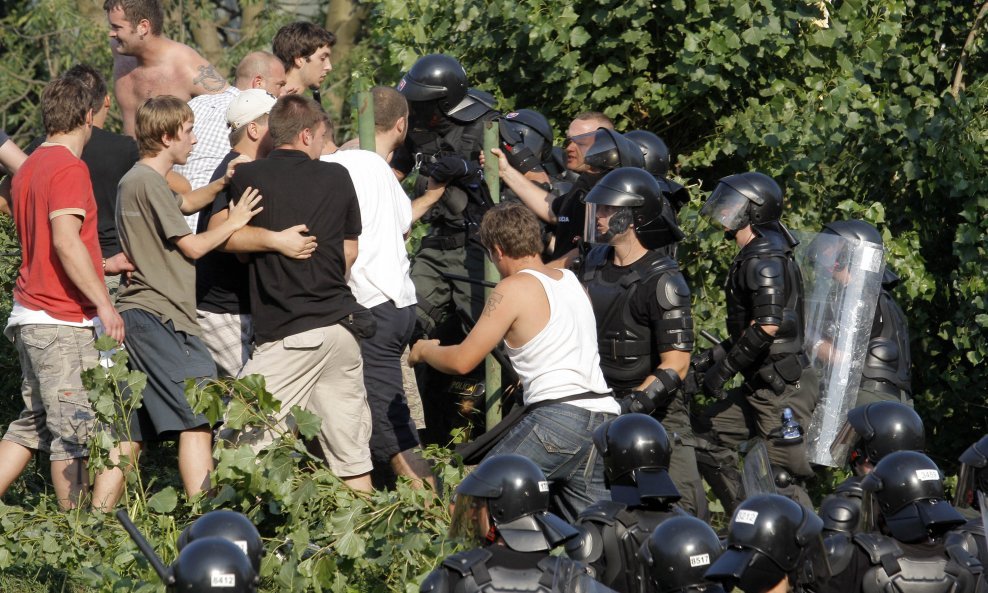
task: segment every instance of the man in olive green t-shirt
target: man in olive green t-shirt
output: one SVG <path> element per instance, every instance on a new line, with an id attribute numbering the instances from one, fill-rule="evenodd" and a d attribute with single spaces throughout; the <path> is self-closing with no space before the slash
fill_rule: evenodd
<path id="1" fill-rule="evenodd" d="M 118 188 L 116 219 L 122 248 L 137 269 L 128 283 L 119 290 L 117 304 L 125 325 L 130 367 L 147 375 L 142 407 L 130 417 L 129 435 L 121 435 L 121 447 L 110 456 L 125 455 L 135 459 L 144 440 L 178 440 L 179 471 L 188 497 L 208 488 L 212 462 L 212 433 L 205 417 L 192 411 L 183 391 L 186 379 L 216 377 L 215 364 L 201 340 L 195 312 L 195 260 L 220 245 L 254 216 L 260 197 L 255 190 L 247 190 L 237 203 L 230 205 L 228 219 L 214 229 L 194 235 L 183 218 L 210 203 L 225 185 L 239 161 L 232 162 L 227 176 L 189 194 L 179 195 L 170 190 L 164 176 L 176 164 L 184 164 L 196 140 L 192 131 L 193 115 L 187 104 L 175 97 L 164 95 L 147 100 L 137 111 L 136 132 L 142 159 L 123 177 Z M 94 507 L 112 509 L 123 490 L 122 472 L 113 489 L 94 492 Z"/>

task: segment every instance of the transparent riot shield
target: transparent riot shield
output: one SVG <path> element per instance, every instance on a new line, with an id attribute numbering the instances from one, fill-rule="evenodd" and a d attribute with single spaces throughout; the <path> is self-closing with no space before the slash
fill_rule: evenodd
<path id="1" fill-rule="evenodd" d="M 987 538 L 988 536 L 988 496 L 987 494 L 978 490 L 977 495 L 979 502 L 981 513 L 982 526 Z"/>
<path id="2" fill-rule="evenodd" d="M 742 474 L 742 482 L 746 498 L 762 494 L 778 494 L 766 444 L 763 439 L 757 439 L 757 441 L 749 447 L 743 461 Z"/>
<path id="3" fill-rule="evenodd" d="M 884 269 L 884 253 L 882 245 L 827 233 L 797 233 L 800 245 L 795 252 L 804 277 L 805 337 L 804 349 L 821 378 L 820 397 L 807 431 L 808 455 L 812 463 L 834 467 L 841 466 L 845 460 L 832 457 L 830 448 L 857 397 Z"/>

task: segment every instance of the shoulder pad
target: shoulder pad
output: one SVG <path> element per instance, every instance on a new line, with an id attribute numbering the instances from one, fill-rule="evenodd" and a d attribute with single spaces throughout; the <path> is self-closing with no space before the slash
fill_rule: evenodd
<path id="1" fill-rule="evenodd" d="M 442 562 L 442 566 L 456 572 L 461 576 L 465 576 L 471 574 L 475 565 L 485 563 L 492 557 L 491 553 L 483 548 L 476 548 L 470 550 L 459 552 L 448 557 Z"/>
<path id="2" fill-rule="evenodd" d="M 746 279 L 749 288 L 776 287 L 783 287 L 785 283 L 785 272 L 784 263 L 781 257 L 767 257 L 755 259 L 747 264 Z"/>
<path id="3" fill-rule="evenodd" d="M 663 256 L 652 259 L 644 270 L 642 270 L 642 276 L 645 278 L 649 278 L 656 275 L 674 271 L 679 271 L 679 266 L 677 262 L 667 255 L 663 255 Z M 662 252 L 659 250 L 651 250 L 656 251 Z"/>
<path id="4" fill-rule="evenodd" d="M 979 551 L 975 538 L 980 535 L 983 537 L 983 533 L 975 530 L 973 523 L 980 523 L 980 521 L 972 521 L 947 533 L 944 540 L 944 544 L 947 549 L 958 546 L 968 553 L 977 555 Z"/>
<path id="5" fill-rule="evenodd" d="M 825 554 L 830 565 L 832 575 L 837 575 L 843 573 L 849 566 L 854 556 L 854 546 L 849 535 L 842 533 L 836 533 L 826 538 L 824 541 Z"/>
<path id="6" fill-rule="evenodd" d="M 860 498 L 863 497 L 864 491 L 861 485 L 862 478 L 858 476 L 852 476 L 845 480 L 836 487 L 834 494 L 840 495 L 846 497 Z"/>
<path id="7" fill-rule="evenodd" d="M 792 253 L 792 248 L 786 240 L 779 232 L 763 229 L 740 251 L 739 257 L 745 258 L 753 256 L 769 254 L 784 256 Z"/>
<path id="8" fill-rule="evenodd" d="M 976 554 L 978 549 L 976 547 L 974 553 L 960 544 L 952 543 L 949 538 L 945 543 L 945 550 L 949 559 L 973 574 L 981 574 L 983 571 L 983 567 Z"/>
<path id="9" fill-rule="evenodd" d="M 887 555 L 891 555 L 896 558 L 902 557 L 903 552 L 894 539 L 877 533 L 863 533 L 853 535 L 853 542 L 863 549 L 869 556 L 870 561 L 874 564 L 881 564 L 882 558 Z"/>
<path id="10" fill-rule="evenodd" d="M 456 106 L 455 113 L 450 113 L 447 117 L 456 122 L 463 124 L 467 124 L 477 122 L 489 121 L 497 118 L 500 114 L 493 109 L 494 105 L 494 97 L 488 93 L 474 89 L 469 89 L 463 100 Z"/>
<path id="11" fill-rule="evenodd" d="M 591 563 L 596 562 L 601 556 L 603 552 L 603 545 L 601 532 L 593 522 L 587 521 L 582 523 L 578 518 L 575 528 L 580 532 L 578 536 L 567 541 L 564 548 L 567 556 L 575 560 Z"/>
<path id="12" fill-rule="evenodd" d="M 831 495 L 823 500 L 820 507 L 819 515 L 823 520 L 825 530 L 849 533 L 856 531 L 860 522 L 861 512 L 861 499 L 847 496 Z"/>
<path id="13" fill-rule="evenodd" d="M 884 337 L 880 337 L 871 341 L 869 345 L 869 349 L 868 353 L 883 362 L 888 363 L 894 363 L 898 361 L 899 357 L 899 350 L 898 345 L 892 340 Z"/>
<path id="14" fill-rule="evenodd" d="M 617 520 L 619 514 L 627 508 L 625 504 L 612 501 L 600 501 L 588 507 L 581 512 L 578 518 L 580 522 L 587 521 L 601 523 L 608 525 L 614 524 Z"/>
<path id="15" fill-rule="evenodd" d="M 441 567 L 428 574 L 421 584 L 419 589 L 420 593 L 449 593 L 451 589 L 448 572 Z"/>
<path id="16" fill-rule="evenodd" d="M 677 309 L 690 306 L 690 290 L 682 274 L 678 272 L 678 267 L 676 272 L 663 274 L 658 280 L 656 286 L 656 297 L 658 302 L 662 309 L 666 310 Z"/>

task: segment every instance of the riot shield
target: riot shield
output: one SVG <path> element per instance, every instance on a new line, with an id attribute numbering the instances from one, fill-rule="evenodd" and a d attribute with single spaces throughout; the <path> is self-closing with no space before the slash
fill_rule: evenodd
<path id="1" fill-rule="evenodd" d="M 757 442 L 750 447 L 745 455 L 742 470 L 742 482 L 746 498 L 763 494 L 778 494 L 766 444 L 764 440 L 757 438 Z"/>
<path id="2" fill-rule="evenodd" d="M 988 536 L 988 496 L 987 494 L 978 490 L 977 495 L 979 502 L 981 513 L 982 526 L 987 538 Z"/>
<path id="3" fill-rule="evenodd" d="M 884 270 L 884 253 L 882 245 L 827 233 L 797 233 L 800 244 L 795 253 L 803 272 L 806 322 L 804 351 L 808 354 L 821 379 L 820 397 L 807 431 L 809 461 L 818 464 L 839 468 L 846 458 L 834 458 L 831 453 L 831 445 L 844 422 L 848 410 L 854 406 L 865 360 Z"/>

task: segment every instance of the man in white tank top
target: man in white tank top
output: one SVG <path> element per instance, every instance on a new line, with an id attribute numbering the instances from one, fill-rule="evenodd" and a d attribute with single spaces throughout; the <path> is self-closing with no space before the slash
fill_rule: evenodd
<path id="1" fill-rule="evenodd" d="M 462 375 L 475 367 L 504 339 L 511 362 L 522 381 L 525 406 L 536 404 L 505 436 L 487 456 L 509 453 L 520 453 L 537 463 L 553 485 L 552 510 L 570 520 L 595 501 L 610 499 L 604 482 L 603 465 L 593 446 L 591 436 L 597 426 L 620 413 L 620 407 L 611 395 L 600 368 L 595 320 L 589 299 L 573 273 L 548 267 L 541 262 L 542 243 L 539 223 L 529 209 L 518 203 L 504 203 L 486 213 L 480 227 L 480 239 L 503 279 L 493 290 L 476 325 L 461 344 L 441 347 L 438 340 L 421 340 L 413 346 L 408 363 L 424 362 L 443 372 Z"/>

